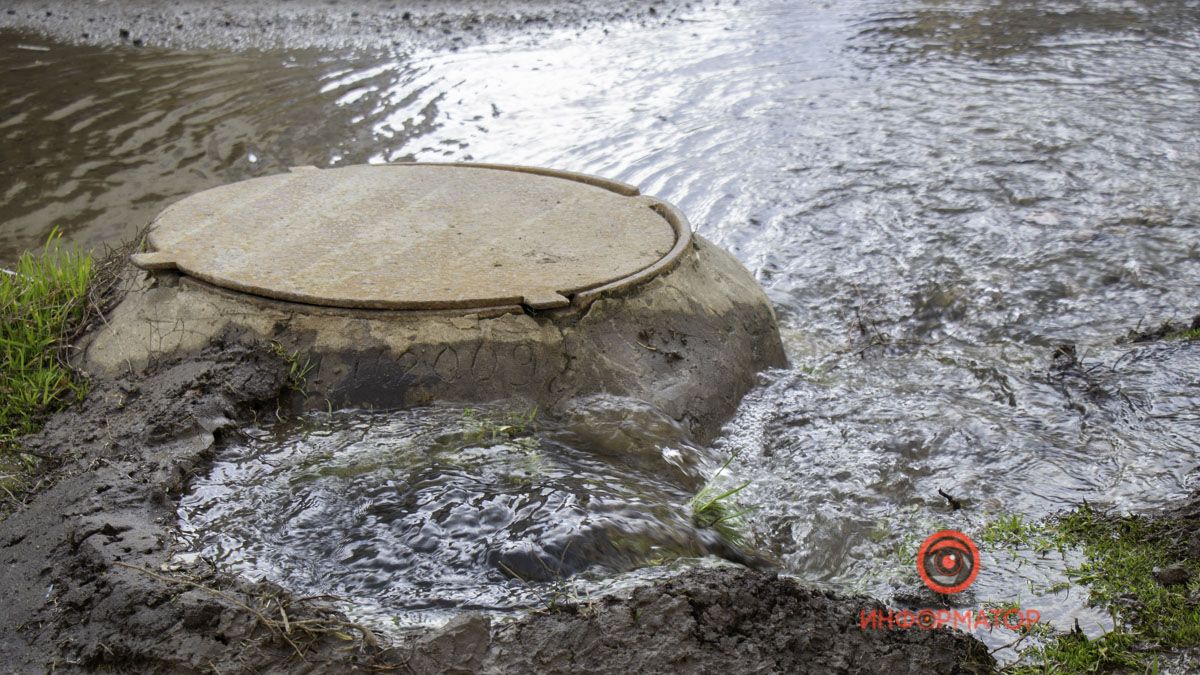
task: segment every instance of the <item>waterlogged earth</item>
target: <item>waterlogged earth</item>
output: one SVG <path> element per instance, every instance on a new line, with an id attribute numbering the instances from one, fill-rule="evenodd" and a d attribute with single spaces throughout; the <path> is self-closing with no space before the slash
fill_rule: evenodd
<path id="1" fill-rule="evenodd" d="M 1006 513 L 1039 518 L 1087 501 L 1124 510 L 1159 508 L 1195 487 L 1200 436 L 1200 347 L 1183 341 L 1119 344 L 1129 330 L 1200 314 L 1200 4 L 1194 1 L 1016 2 L 746 0 L 705 6 L 665 25 L 565 33 L 538 40 L 423 52 L 172 52 L 154 49 L 76 47 L 5 33 L 0 51 L 0 258 L 10 259 L 58 225 L 87 244 L 130 234 L 172 199 L 204 188 L 293 166 L 417 160 L 471 160 L 546 165 L 623 179 L 681 206 L 700 234 L 731 251 L 756 274 L 778 309 L 791 367 L 767 374 L 713 447 L 700 448 L 670 433 L 636 432 L 625 453 L 558 419 L 525 437 L 536 450 L 509 441 L 448 451 L 446 437 L 462 438 L 462 409 L 336 415 L 256 430 L 231 445 L 180 511 L 209 554 L 318 593 L 366 594 L 403 622 L 455 605 L 501 607 L 544 600 L 558 582 L 505 575 L 500 560 L 598 579 L 676 555 L 730 552 L 691 521 L 686 503 L 729 455 L 737 456 L 720 480 L 737 487 L 753 547 L 801 579 L 902 601 L 920 593 L 911 557 L 919 540 L 943 525 L 977 534 L 983 522 Z M 1057 587 L 1062 559 L 1017 558 L 984 549 L 981 574 L 962 604 L 1021 602 L 1061 626 L 1101 631 L 1106 619 L 1083 607 L 1086 590 Z M 1079 361 L 1052 357 L 1060 344 L 1073 344 Z M 384 590 L 381 576 L 402 570 L 403 585 Z M 634 409 L 626 414 L 635 430 L 654 414 Z M 939 488 L 965 503 L 952 513 Z M 983 635 L 995 645 L 1012 636 Z"/>

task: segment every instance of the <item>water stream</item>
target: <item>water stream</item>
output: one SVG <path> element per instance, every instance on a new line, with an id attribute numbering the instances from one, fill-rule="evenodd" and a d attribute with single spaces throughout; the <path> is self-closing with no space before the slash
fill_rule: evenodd
<path id="1" fill-rule="evenodd" d="M 314 589 L 358 602 L 353 612 L 370 617 L 381 628 L 437 623 L 464 609 L 495 611 L 564 602 L 607 590 L 622 573 L 709 555 L 754 562 L 712 529 L 696 525 L 691 502 L 719 466 L 716 451 L 691 444 L 682 426 L 644 403 L 599 395 L 580 402 L 555 420 L 510 407 L 463 408 L 445 405 L 400 411 L 316 414 L 246 431 L 244 442 L 231 443 L 209 475 L 196 481 L 179 507 L 187 547 L 216 561 L 297 588 Z"/>
<path id="2" fill-rule="evenodd" d="M 558 419 L 533 433 L 538 459 L 506 442 L 450 461 L 437 447 L 462 424 L 462 409 L 336 415 L 250 431 L 227 451 L 182 509 L 183 520 L 208 531 L 208 552 L 315 591 L 372 596 L 380 612 L 412 622 L 454 605 L 505 607 L 544 600 L 545 588 L 517 582 L 492 564 L 515 542 L 534 542 L 542 552 L 512 558 L 562 571 L 564 541 L 635 537 L 638 546 L 608 548 L 566 570 L 600 578 L 673 556 L 730 552 L 688 518 L 687 501 L 730 453 L 738 453 L 726 479 L 750 483 L 737 499 L 758 507 L 746 524 L 755 548 L 801 579 L 890 598 L 913 591 L 916 577 L 896 553 L 943 524 L 972 531 L 996 514 L 1048 515 L 1082 500 L 1136 511 L 1162 506 L 1195 487 L 1200 434 L 1200 347 L 1185 343 L 1118 344 L 1129 330 L 1200 313 L 1200 3 L 1175 1 L 1065 2 L 743 0 L 698 8 L 679 23 L 427 53 L 214 53 L 73 47 L 28 35 L 0 35 L 0 260 L 38 243 L 53 224 L 87 244 L 129 235 L 171 200 L 203 188 L 292 166 L 416 160 L 469 160 L 548 165 L 618 178 L 680 205 L 699 233 L 731 251 L 755 273 L 778 309 L 791 367 L 768 374 L 712 448 L 648 432 L 627 447 L 643 466 Z M 1048 591 L 1057 562 L 1018 560 L 986 552 L 971 602 L 1020 600 L 1062 621 L 1078 616 L 1090 632 L 1104 627 L 1076 591 Z M 436 569 L 392 552 L 420 513 L 440 529 Z M 1054 368 L 1053 348 L 1075 344 L 1079 366 Z M 966 500 L 966 510 L 949 512 L 938 488 Z M 380 591 L 381 571 L 401 572 L 405 583 Z M 629 420 L 657 419 L 626 402 Z M 352 572 L 330 579 L 332 559 Z"/>

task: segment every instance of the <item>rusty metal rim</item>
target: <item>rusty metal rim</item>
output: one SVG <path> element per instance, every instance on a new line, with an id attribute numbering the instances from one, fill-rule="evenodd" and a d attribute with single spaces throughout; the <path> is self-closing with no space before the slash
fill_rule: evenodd
<path id="1" fill-rule="evenodd" d="M 456 162 L 406 162 L 380 166 L 436 166 L 487 169 L 531 174 L 562 179 L 601 188 L 622 196 L 638 198 L 671 226 L 676 238 L 673 247 L 657 261 L 630 275 L 559 293 L 570 301 L 569 307 L 584 309 L 605 294 L 628 290 L 674 268 L 692 244 L 691 227 L 683 214 L 672 205 L 650 196 L 644 196 L 636 186 L 587 174 L 539 167 L 490 163 Z M 446 312 L 462 315 L 483 313 L 494 314 L 528 309 L 537 310 L 558 308 L 554 307 L 527 306 L 523 297 L 499 298 L 486 306 L 473 305 L 474 300 L 457 301 L 443 300 L 413 302 L 408 307 L 396 307 L 388 303 L 365 300 L 354 301 L 314 297 L 284 290 L 274 290 L 268 294 L 226 279 L 217 279 L 205 273 L 188 269 L 157 251 L 132 254 L 131 259 L 136 266 L 149 271 L 175 270 L 210 287 L 263 299 L 329 309 L 397 313 L 395 314 Z M 292 171 L 316 169 L 314 167 L 295 167 Z M 153 226 L 146 241 L 153 243 Z"/>

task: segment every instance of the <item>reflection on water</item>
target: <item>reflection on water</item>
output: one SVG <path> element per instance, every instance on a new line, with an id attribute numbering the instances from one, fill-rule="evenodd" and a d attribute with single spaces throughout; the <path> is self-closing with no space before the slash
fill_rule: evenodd
<path id="1" fill-rule="evenodd" d="M 8 260 L 40 240 L 56 224 L 77 239 L 89 244 L 131 236 L 169 202 L 204 188 L 308 164 L 325 165 L 346 145 L 362 147 L 371 143 L 368 129 L 358 130 L 354 106 L 336 104 L 337 97 L 325 85 L 352 63 L 337 57 L 303 53 L 289 55 L 181 53 L 136 49 L 102 49 L 55 45 L 46 51 L 29 49 L 47 42 L 34 36 L 8 34 L 0 44 L 0 192 L 4 197 L 0 204 L 0 260 Z"/>
<path id="2" fill-rule="evenodd" d="M 1090 6 L 1083 4 L 1055 6 L 1044 3 L 1012 1 L 987 6 L 944 2 L 928 2 L 919 9 L 871 15 L 854 24 L 861 31 L 866 49 L 888 53 L 927 57 L 941 53 L 986 59 L 1015 57 L 1047 47 L 1063 47 L 1075 41 L 1090 41 L 1100 34 L 1107 40 L 1118 39 L 1139 40 L 1145 33 L 1160 31 L 1168 25 L 1161 11 L 1152 16 L 1152 8 L 1171 10 L 1179 8 L 1179 3 L 1144 3 L 1135 6 L 1113 3 L 1108 6 Z"/>
<path id="3" fill-rule="evenodd" d="M 778 307 L 792 364 L 749 398 L 716 450 L 738 450 L 760 544 L 801 577 L 888 594 L 904 576 L 878 573 L 889 552 L 938 523 L 973 528 L 991 515 L 1012 511 L 1040 517 L 1082 499 L 1138 509 L 1166 503 L 1188 489 L 1197 451 L 1198 348 L 1183 342 L 1116 347 L 1115 340 L 1137 324 L 1195 315 L 1200 265 L 1200 26 L 1194 4 L 1153 0 L 1127 2 L 857 1 L 832 3 L 750 0 L 703 9 L 670 26 L 546 39 L 534 46 L 497 44 L 445 54 L 218 54 L 16 48 L 30 36 L 6 36 L 0 55 L 2 257 L 32 244 L 56 222 L 86 241 L 131 231 L 172 198 L 200 188 L 297 164 L 464 159 L 540 164 L 612 176 L 680 204 L 703 234 L 735 253 L 759 278 Z M 1030 567 L 988 560 L 986 550 L 979 599 L 1010 600 L 1025 589 Z M 1075 343 L 1081 363 L 1056 370 L 1050 357 L 1056 343 Z M 963 513 L 946 512 L 938 487 L 969 501 Z M 645 500 L 665 495 L 648 477 Z"/>

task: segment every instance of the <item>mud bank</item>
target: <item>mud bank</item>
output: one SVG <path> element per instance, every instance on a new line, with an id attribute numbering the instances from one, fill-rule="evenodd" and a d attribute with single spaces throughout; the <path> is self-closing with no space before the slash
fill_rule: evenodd
<path id="1" fill-rule="evenodd" d="M 97 45 L 117 45 L 215 49 L 268 48 L 322 48 L 453 47 L 484 42 L 518 33 L 528 39 L 553 30 L 598 28 L 628 22 L 646 26 L 673 20 L 686 7 L 676 1 L 642 2 L 635 0 L 560 2 L 549 0 L 475 0 L 467 3 L 450 0 L 419 0 L 411 3 L 382 0 L 291 0 L 282 2 L 242 3 L 213 0 L 170 1 L 166 0 L 118 0 L 102 3 L 64 3 L 41 0 L 16 0 L 0 13 L 0 27 L 37 31 L 67 42 Z"/>
<path id="2" fill-rule="evenodd" d="M 426 672 L 466 669 L 496 672 L 530 670 L 750 670 L 892 672 L 966 672 L 988 662 L 983 646 L 968 636 L 945 632 L 858 630 L 858 613 L 876 602 L 808 589 L 773 574 L 734 567 L 692 571 L 628 595 L 532 613 L 510 622 L 493 622 L 467 614 L 441 629 L 392 645 L 355 626 L 320 599 L 300 599 L 271 584 L 253 584 L 201 563 L 186 567 L 174 562 L 176 502 L 191 477 L 205 470 L 222 435 L 234 433 L 237 424 L 287 409 L 287 366 L 265 351 L 232 344 L 216 344 L 190 359 L 165 364 L 134 380 L 101 380 L 84 403 L 53 418 L 43 432 L 27 439 L 27 447 L 55 466 L 48 486 L 0 524 L 0 558 L 5 570 L 0 586 L 8 607 L 0 618 L 0 655 L 16 671 L 87 670 L 107 665 L 153 672 L 345 670 L 380 666 Z"/>
<path id="3" fill-rule="evenodd" d="M 578 605 L 553 614 L 532 615 L 499 629 L 481 665 L 487 670 L 519 672 L 626 672 L 947 673 L 989 672 L 993 665 L 986 648 L 972 637 L 951 631 L 863 631 L 859 625 L 859 611 L 883 607 L 877 601 L 811 589 L 770 573 L 730 568 L 689 572 L 652 587 L 639 588 L 627 599 L 608 599 L 592 605 Z"/>

